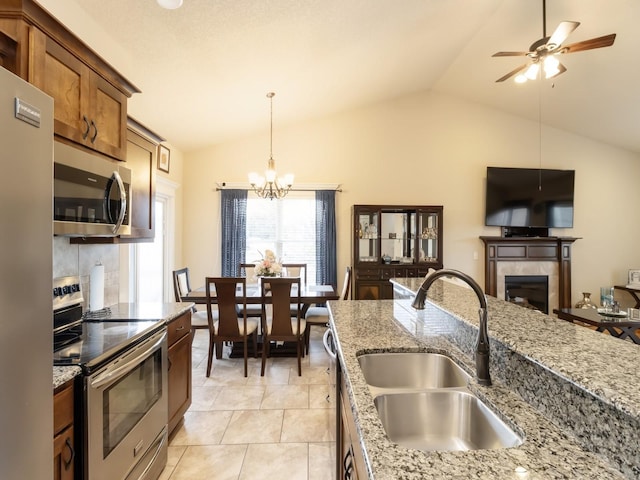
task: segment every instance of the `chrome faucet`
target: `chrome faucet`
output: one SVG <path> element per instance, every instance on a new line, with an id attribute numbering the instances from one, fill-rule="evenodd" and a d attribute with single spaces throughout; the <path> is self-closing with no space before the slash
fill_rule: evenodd
<path id="1" fill-rule="evenodd" d="M 462 280 L 470 286 L 474 291 L 478 298 L 480 303 L 479 316 L 480 321 L 477 341 L 475 347 L 475 356 L 477 380 L 479 384 L 488 386 L 492 384 L 489 371 L 489 358 L 490 350 L 487 327 L 487 303 L 484 293 L 478 284 L 468 275 L 462 272 L 455 270 L 442 269 L 433 273 L 426 278 L 419 289 L 413 302 L 412 307 L 420 310 L 424 309 L 427 292 L 436 279 L 446 276 L 458 278 Z"/>

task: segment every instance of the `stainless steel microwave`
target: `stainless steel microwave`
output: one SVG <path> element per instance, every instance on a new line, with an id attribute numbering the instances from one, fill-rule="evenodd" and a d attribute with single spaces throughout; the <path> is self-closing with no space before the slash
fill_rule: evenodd
<path id="1" fill-rule="evenodd" d="M 57 141 L 54 144 L 54 193 L 53 212 L 54 234 L 64 236 L 89 237 L 111 237 L 131 234 L 130 211 L 131 171 L 122 164 L 84 151 Z"/>

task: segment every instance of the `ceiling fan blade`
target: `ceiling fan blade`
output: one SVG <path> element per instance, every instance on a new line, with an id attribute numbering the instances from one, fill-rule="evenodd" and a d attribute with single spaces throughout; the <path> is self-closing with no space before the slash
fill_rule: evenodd
<path id="1" fill-rule="evenodd" d="M 567 21 L 562 21 L 558 26 L 547 42 L 547 45 L 551 45 L 560 46 L 568 37 L 580 24 L 579 22 Z"/>
<path id="2" fill-rule="evenodd" d="M 604 36 L 590 39 L 579 42 L 565 46 L 561 49 L 562 53 L 573 53 L 575 52 L 593 49 L 611 46 L 614 42 L 616 37 L 616 33 Z"/>
<path id="3" fill-rule="evenodd" d="M 506 51 L 502 51 L 496 53 L 492 55 L 492 57 L 496 57 L 515 56 L 525 56 L 529 54 L 531 52 L 520 52 Z"/>
<path id="4" fill-rule="evenodd" d="M 528 64 L 525 64 L 508 73 L 502 77 L 496 80 L 496 83 L 505 81 L 506 80 L 519 73 L 525 70 L 528 66 Z"/>

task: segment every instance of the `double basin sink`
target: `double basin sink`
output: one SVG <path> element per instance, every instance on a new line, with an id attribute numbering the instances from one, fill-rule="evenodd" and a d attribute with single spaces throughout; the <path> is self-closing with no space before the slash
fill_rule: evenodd
<path id="1" fill-rule="evenodd" d="M 448 356 L 436 353 L 395 353 L 389 352 L 360 355 L 358 360 L 365 379 L 372 393 L 377 411 L 388 438 L 399 445 L 423 451 L 452 451 L 490 449 L 515 447 L 522 443 L 522 439 L 478 398 L 468 390 L 467 386 L 472 377 Z"/>

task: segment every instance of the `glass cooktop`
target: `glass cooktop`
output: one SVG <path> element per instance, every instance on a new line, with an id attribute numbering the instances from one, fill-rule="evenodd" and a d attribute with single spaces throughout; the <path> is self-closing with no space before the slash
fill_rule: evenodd
<path id="1" fill-rule="evenodd" d="M 53 353 L 53 366 L 80 366 L 86 374 L 94 370 L 107 360 L 134 345 L 164 327 L 165 320 L 150 320 L 148 321 L 138 321 L 94 322 L 86 321 L 82 323 L 82 333 L 78 341 L 72 343 Z"/>

